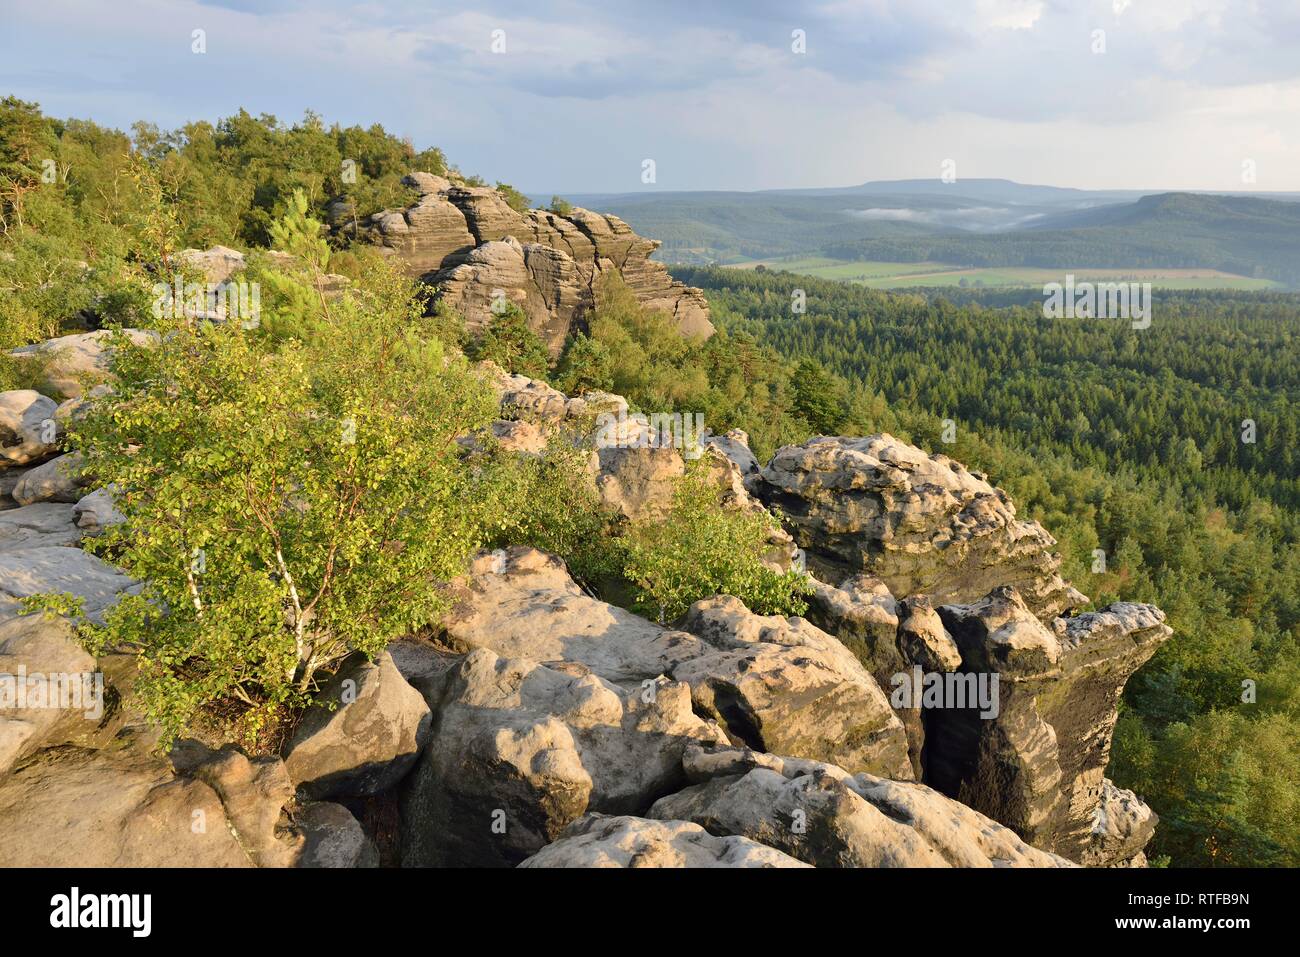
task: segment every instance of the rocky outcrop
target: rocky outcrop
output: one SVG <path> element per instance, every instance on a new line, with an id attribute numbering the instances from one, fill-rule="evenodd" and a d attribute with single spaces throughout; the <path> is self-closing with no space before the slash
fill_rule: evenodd
<path id="1" fill-rule="evenodd" d="M 926 786 L 915 783 L 892 781 L 864 773 L 853 775 L 834 765 L 743 750 L 714 751 L 694 746 L 684 756 L 686 772 L 694 784 L 655 803 L 648 816 L 659 819 L 693 821 L 713 835 L 746 837 L 819 867 L 975 867 L 1008 866 L 1048 867 L 1069 866 L 1069 862 L 1025 844 L 1013 831 Z"/>
<path id="2" fill-rule="evenodd" d="M 488 648 L 503 656 L 526 658 L 569 671 L 589 672 L 625 688 L 636 688 L 663 675 L 687 684 L 697 712 L 717 722 L 734 742 L 838 762 L 849 768 L 910 777 L 906 737 L 880 689 L 850 652 L 840 643 L 801 618 L 764 617 L 752 614 L 738 599 L 721 596 L 696 603 L 673 631 L 586 595 L 569 576 L 562 561 L 534 549 L 516 548 L 481 556 L 458 591 L 456 607 L 443 624 L 449 640 L 458 648 Z"/>
<path id="3" fill-rule="evenodd" d="M 420 194 L 416 203 L 402 210 L 386 210 L 355 224 L 340 210 L 334 221 L 339 230 L 376 245 L 402 261 L 408 273 L 438 287 L 440 296 L 460 311 L 473 331 L 489 323 L 493 309 L 510 300 L 525 310 L 531 325 L 557 355 L 571 329 L 592 309 L 597 279 L 606 272 L 617 271 L 643 304 L 672 316 L 683 334 L 707 336 L 712 333 L 707 304 L 701 292 L 674 281 L 662 265 L 649 259 L 660 243 L 636 235 L 622 219 L 577 208 L 563 215 L 545 210 L 515 211 L 495 189 L 457 184 L 433 174 L 416 173 L 405 181 Z"/>
<path id="4" fill-rule="evenodd" d="M 1060 558 L 1050 550 L 1056 542 L 1038 523 L 1018 520 L 1008 496 L 978 475 L 943 455 L 932 456 L 887 434 L 864 438 L 818 437 L 803 444 L 780 449 L 762 472 L 758 497 L 782 510 L 798 545 L 806 551 L 809 570 L 831 582 L 862 571 L 879 579 L 895 597 L 924 593 L 936 604 L 976 600 L 1000 585 L 1015 585 L 1034 612 L 1047 620 L 1087 601 L 1059 577 Z"/>
<path id="5" fill-rule="evenodd" d="M 104 748 L 56 747 L 44 749 L 0 779 L 0 866 L 37 867 L 237 867 L 260 866 L 359 866 L 374 857 L 358 827 L 346 826 L 344 807 L 306 815 L 296 824 L 285 811 L 293 789 L 277 759 L 250 759 L 235 750 L 212 752 L 195 744 L 178 749 L 170 761 L 127 739 Z"/>
<path id="6" fill-rule="evenodd" d="M 713 650 L 674 667 L 672 675 L 690 685 L 697 710 L 722 724 L 732 741 L 759 750 L 834 762 L 852 771 L 867 770 L 904 779 L 912 777 L 905 731 L 876 682 L 843 645 L 802 618 L 754 615 L 737 598 L 721 596 L 694 603 L 681 626 L 702 638 Z"/>
<path id="7" fill-rule="evenodd" d="M 48 391 L 70 397 L 80 397 L 88 384 L 103 383 L 109 376 L 109 365 L 111 358 L 111 342 L 115 333 L 109 330 L 98 330 L 90 332 L 67 335 L 11 350 L 9 354 L 20 358 L 35 357 L 45 362 L 46 386 Z M 157 333 L 134 329 L 122 329 L 122 333 L 129 337 L 136 345 L 143 345 L 155 341 Z"/>
<path id="8" fill-rule="evenodd" d="M 692 712 L 689 688 L 663 679 L 629 691 L 580 669 L 557 670 L 523 658 L 505 658 L 479 647 L 451 669 L 430 700 L 436 718 L 433 733 L 413 774 L 402 784 L 402 862 L 408 866 L 446 865 L 513 866 L 559 837 L 565 826 L 589 811 L 634 815 L 682 783 L 681 755 L 688 742 L 721 742 L 722 734 Z"/>
<path id="9" fill-rule="evenodd" d="M 633 817 L 590 814 L 569 825 L 557 840 L 518 865 L 525 868 L 794 868 L 809 866 L 783 853 L 743 837 L 715 837 L 697 825 L 682 821 L 659 821 Z"/>
<path id="10" fill-rule="evenodd" d="M 1118 802 L 1104 779 L 1119 698 L 1127 680 L 1171 633 L 1159 608 L 1122 602 L 1097 612 L 1054 621 L 1051 629 L 1042 624 L 1014 588 L 1002 587 L 976 603 L 941 607 L 939 613 L 961 652 L 963 673 L 999 675 L 998 713 L 990 720 L 974 708 L 933 710 L 926 713 L 927 781 L 945 793 L 1010 826 L 1036 846 L 1091 863 L 1119 863 L 1106 855 L 1133 851 L 1135 842 L 1153 829 L 1138 822 L 1150 814 L 1133 795 Z"/>
<path id="11" fill-rule="evenodd" d="M 401 675 L 387 650 L 370 662 L 360 655 L 345 662 L 318 693 L 313 707 L 305 714 L 284 754 L 286 771 L 302 793 L 314 798 L 374 796 L 394 786 L 410 771 L 428 737 L 431 714 L 422 696 Z"/>

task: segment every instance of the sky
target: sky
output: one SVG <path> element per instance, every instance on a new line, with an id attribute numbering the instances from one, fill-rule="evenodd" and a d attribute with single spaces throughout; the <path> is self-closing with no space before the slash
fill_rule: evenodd
<path id="1" fill-rule="evenodd" d="M 89 118 L 121 129 L 142 118 L 167 128 L 244 109 L 293 122 L 310 108 L 330 122 L 381 124 L 420 147 L 440 146 L 457 168 L 537 194 L 660 190 L 826 187 L 897 178 L 1000 177 L 1031 183 L 1106 189 L 1300 190 L 1300 0 L 634 0 L 477 0 L 456 2 L 293 0 L 0 0 L 0 92 L 39 102 L 51 116 Z M 645 183 L 646 160 L 653 160 L 654 182 Z"/>

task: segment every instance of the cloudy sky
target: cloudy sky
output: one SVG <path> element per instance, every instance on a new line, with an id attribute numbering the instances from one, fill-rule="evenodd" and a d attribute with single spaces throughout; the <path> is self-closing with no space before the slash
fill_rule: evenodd
<path id="1" fill-rule="evenodd" d="M 657 189 L 748 189 L 847 185 L 875 179 L 938 177 L 945 159 L 954 161 L 957 175 L 1081 187 L 1300 190 L 1300 0 L 634 0 L 475 0 L 471 2 L 256 0 L 0 0 L 0 91 L 40 102 L 47 112 L 125 127 L 138 118 L 171 127 L 191 119 L 215 119 L 242 107 L 293 121 L 307 108 L 344 123 L 379 123 L 421 146 L 439 145 L 461 169 L 539 193 L 641 190 L 643 160 L 654 159 Z M 205 31 L 206 53 L 193 53 L 195 30 Z M 1255 182 L 1242 181 L 1246 161 L 1253 163 Z"/>

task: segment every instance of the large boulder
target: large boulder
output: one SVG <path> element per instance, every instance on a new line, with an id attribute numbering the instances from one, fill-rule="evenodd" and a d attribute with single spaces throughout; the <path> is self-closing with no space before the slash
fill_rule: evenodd
<path id="1" fill-rule="evenodd" d="M 114 492 L 112 487 L 105 487 L 94 490 L 78 499 L 71 513 L 76 525 L 87 536 L 99 535 L 105 528 L 126 522 L 126 516 L 117 508 L 113 496 Z"/>
<path id="2" fill-rule="evenodd" d="M 178 258 L 183 264 L 200 273 L 207 282 L 217 284 L 226 282 L 233 275 L 246 267 L 246 257 L 240 251 L 221 245 L 217 245 L 205 250 L 188 248 L 178 252 Z"/>
<path id="3" fill-rule="evenodd" d="M 715 837 L 698 825 L 682 821 L 659 821 L 627 816 L 589 814 L 567 826 L 560 838 L 520 864 L 523 868 L 796 868 L 809 866 L 779 851 L 743 837 Z"/>
<path id="4" fill-rule="evenodd" d="M 44 593 L 68 593 L 81 600 L 84 613 L 91 621 L 102 623 L 104 613 L 125 593 L 138 593 L 142 586 L 136 581 L 94 556 L 74 546 L 37 544 L 29 547 L 0 550 L 0 621 L 16 615 L 18 599 Z"/>
<path id="5" fill-rule="evenodd" d="M 13 551 L 42 546 L 64 546 L 75 545 L 83 536 L 83 531 L 77 524 L 76 506 L 66 504 L 45 502 L 0 511 L 0 555 Z M 0 591 L 5 587 L 0 580 Z"/>
<path id="6" fill-rule="evenodd" d="M 990 717 L 976 708 L 937 709 L 926 713 L 927 781 L 945 793 L 1010 826 L 1029 842 L 1076 860 L 1103 863 L 1106 852 L 1129 853 L 1133 841 L 1095 835 L 1099 806 L 1107 799 L 1104 778 L 1119 701 L 1125 682 L 1171 634 L 1162 611 L 1149 605 L 1117 603 L 1105 609 L 1055 621 L 1049 630 L 1037 617 L 1014 588 L 1004 586 L 974 604 L 942 606 L 938 611 L 961 653 L 963 674 L 995 674 L 999 677 L 997 713 Z M 1129 829 L 1150 838 L 1149 828 Z"/>
<path id="7" fill-rule="evenodd" d="M 937 604 L 976 600 L 998 585 L 1016 585 L 1033 611 L 1046 620 L 1087 600 L 1058 576 L 1060 557 L 1051 551 L 1056 542 L 1038 523 L 1020 521 L 1008 496 L 945 455 L 933 455 L 881 433 L 867 438 L 823 437 L 780 449 L 762 472 L 759 496 L 782 511 L 798 544 L 807 552 L 808 568 L 827 581 L 836 581 L 861 572 L 877 577 L 893 595 L 903 597 L 923 592 Z"/>
<path id="8" fill-rule="evenodd" d="M 694 635 L 667 629 L 620 608 L 591 597 L 574 582 L 562 560 L 533 548 L 517 547 L 478 556 L 457 595 L 456 605 L 443 624 L 452 645 L 461 649 L 488 648 L 507 658 L 526 658 L 553 667 L 580 666 L 609 681 L 630 687 L 673 671 L 682 661 L 705 654 L 710 648 Z"/>
<path id="9" fill-rule="evenodd" d="M 687 773 L 696 783 L 655 803 L 648 816 L 656 819 L 693 821 L 715 836 L 744 836 L 818 867 L 912 867 L 1069 866 L 1069 862 L 1024 843 L 1013 831 L 922 784 L 889 780 L 864 773 L 853 775 L 834 765 L 742 750 L 713 751 L 695 746 L 684 757 Z"/>
<path id="10" fill-rule="evenodd" d="M 674 667 L 673 678 L 689 683 L 697 710 L 722 724 L 732 741 L 759 750 L 836 763 L 851 771 L 868 770 L 893 777 L 913 777 L 905 731 L 876 682 L 847 648 L 803 618 L 755 615 L 733 596 L 719 596 L 694 603 L 682 623 L 682 628 L 701 637 L 711 650 Z"/>
<path id="11" fill-rule="evenodd" d="M 0 393 L 0 470 L 40 462 L 57 454 L 59 426 L 55 414 L 58 406 L 53 400 L 33 390 L 14 390 Z"/>
<path id="12" fill-rule="evenodd" d="M 87 724 L 94 726 L 102 719 L 104 710 L 103 674 L 96 674 L 95 660 L 82 648 L 69 624 L 63 619 L 37 614 L 0 622 L 0 775 L 50 740 L 65 740 L 71 731 Z"/>
<path id="13" fill-rule="evenodd" d="M 507 659 L 481 647 L 467 654 L 431 694 L 436 726 L 416 768 L 401 787 L 402 862 L 408 866 L 450 865 L 513 866 L 558 838 L 567 825 L 589 811 L 617 814 L 638 814 L 683 783 L 681 757 L 689 742 L 722 742 L 721 732 L 694 714 L 687 686 L 662 680 L 628 691 L 594 675 L 561 671 L 524 659 Z"/>
<path id="14" fill-rule="evenodd" d="M 110 377 L 111 342 L 115 332 L 108 330 L 97 330 L 91 332 L 71 334 L 11 350 L 10 354 L 19 357 L 38 357 L 46 362 L 47 385 L 50 390 L 71 397 L 80 397 L 88 384 L 102 383 Z M 157 333 L 145 330 L 122 329 L 135 345 L 146 345 L 156 341 Z"/>
<path id="15" fill-rule="evenodd" d="M 317 694 L 313 707 L 303 716 L 285 753 L 285 768 L 300 792 L 315 798 L 373 796 L 393 787 L 410 771 L 429 736 L 431 714 L 423 696 L 404 679 L 387 650 L 371 661 L 360 655 L 347 660 Z"/>
<path id="16" fill-rule="evenodd" d="M 72 452 L 57 457 L 25 472 L 11 491 L 11 497 L 20 505 L 29 505 L 47 501 L 67 503 L 76 503 L 83 497 L 90 480 L 84 471 L 84 456 L 79 452 Z"/>
<path id="17" fill-rule="evenodd" d="M 231 747 L 214 753 L 194 742 L 180 742 L 169 759 L 153 754 L 146 745 L 126 735 L 104 748 L 70 746 L 47 748 L 24 760 L 0 780 L 0 867 L 140 867 L 357 866 L 374 860 L 356 824 L 348 825 L 341 806 L 307 806 L 300 821 L 288 814 L 293 789 L 278 758 L 249 758 Z"/>

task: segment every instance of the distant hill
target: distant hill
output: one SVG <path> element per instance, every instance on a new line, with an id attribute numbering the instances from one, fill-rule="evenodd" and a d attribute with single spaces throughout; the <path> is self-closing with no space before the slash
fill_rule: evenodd
<path id="1" fill-rule="evenodd" d="M 757 192 L 681 191 L 569 195 L 570 202 L 615 213 L 639 232 L 664 242 L 657 259 L 685 264 L 729 263 L 815 254 L 841 259 L 896 262 L 935 261 L 969 266 L 1120 267 L 1210 268 L 1300 285 L 1300 194 L 1210 194 L 1177 192 L 1099 191 L 1024 184 L 1002 179 L 965 179 L 949 184 L 936 179 L 880 181 L 839 188 L 775 190 Z"/>
<path id="2" fill-rule="evenodd" d="M 883 238 L 835 242 L 822 247 L 822 254 L 836 258 L 911 262 L 938 261 L 975 266 L 1026 266 L 1091 268 L 1130 267 L 1212 268 L 1238 274 L 1278 280 L 1292 286 L 1300 286 L 1300 203 L 1240 196 L 1167 193 L 1142 197 L 1135 202 L 1053 214 L 1019 229 L 985 235 L 949 232 L 904 240 Z"/>

